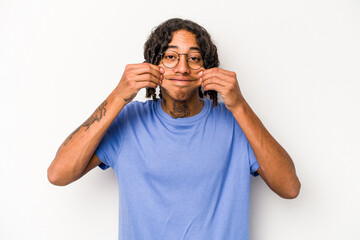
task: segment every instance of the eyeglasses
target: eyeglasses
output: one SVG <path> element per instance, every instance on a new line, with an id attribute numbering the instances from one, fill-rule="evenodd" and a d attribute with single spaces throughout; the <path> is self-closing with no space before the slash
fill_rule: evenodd
<path id="1" fill-rule="evenodd" d="M 167 50 L 161 54 L 161 61 L 164 66 L 171 69 L 176 67 L 180 61 L 180 55 L 185 55 L 187 64 L 188 64 L 189 68 L 196 70 L 200 69 L 203 65 L 203 60 L 200 52 L 191 52 L 187 54 L 184 53 L 180 54 L 176 52 L 171 50 Z"/>

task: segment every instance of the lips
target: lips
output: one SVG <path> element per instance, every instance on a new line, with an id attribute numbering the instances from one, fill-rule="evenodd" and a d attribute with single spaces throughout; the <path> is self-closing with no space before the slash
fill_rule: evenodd
<path id="1" fill-rule="evenodd" d="M 168 80 L 175 81 L 179 81 L 190 82 L 198 80 L 199 79 L 192 79 L 180 77 L 170 77 L 172 78 L 168 78 Z"/>

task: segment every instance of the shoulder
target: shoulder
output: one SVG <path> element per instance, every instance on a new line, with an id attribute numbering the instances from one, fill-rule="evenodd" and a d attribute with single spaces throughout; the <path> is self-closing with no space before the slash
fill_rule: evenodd
<path id="1" fill-rule="evenodd" d="M 131 112 L 135 110 L 136 111 L 149 111 L 153 109 L 156 102 L 152 100 L 148 100 L 144 102 L 140 101 L 133 101 L 127 104 L 124 108 L 125 112 Z"/>
<path id="2" fill-rule="evenodd" d="M 211 118 L 215 121 L 217 126 L 222 126 L 222 128 L 227 128 L 231 129 L 236 133 L 240 133 L 238 134 L 243 135 L 243 131 L 242 130 L 231 111 L 228 110 L 226 106 L 223 102 L 219 102 L 217 106 L 216 107 L 212 107 L 212 100 L 211 103 L 211 107 L 210 114 Z"/>
<path id="3" fill-rule="evenodd" d="M 121 112 L 120 112 L 118 117 L 122 118 L 144 118 L 144 117 L 149 115 L 153 115 L 155 108 L 155 106 L 156 102 L 152 100 L 148 100 L 144 102 L 138 101 L 133 101 L 127 104 Z"/>
<path id="4" fill-rule="evenodd" d="M 223 102 L 218 102 L 218 105 L 215 107 L 212 106 L 212 101 L 210 100 L 206 100 L 209 101 L 210 101 L 211 109 L 210 108 L 210 113 L 219 118 L 227 119 L 232 120 L 234 119 L 234 117 L 232 113 L 228 110 Z"/>
<path id="5" fill-rule="evenodd" d="M 148 100 L 143 102 L 144 101 L 140 101 L 134 100 L 136 101 L 133 101 L 129 103 L 124 107 L 127 108 L 131 108 L 129 109 L 133 108 L 137 109 L 146 108 L 153 106 L 156 102 L 152 100 Z"/>

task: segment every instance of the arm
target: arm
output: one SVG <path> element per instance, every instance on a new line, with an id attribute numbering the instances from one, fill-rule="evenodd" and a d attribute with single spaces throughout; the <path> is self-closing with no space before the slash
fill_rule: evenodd
<path id="1" fill-rule="evenodd" d="M 232 111 L 234 116 L 247 138 L 254 152 L 260 167 L 257 171 L 271 189 L 281 197 L 290 199 L 298 196 L 300 188 L 300 183 L 297 177 L 294 164 L 289 155 L 264 127 L 260 120 L 252 110 L 245 100 L 241 104 Z"/>
<path id="2" fill-rule="evenodd" d="M 60 147 L 53 161 L 48 169 L 48 179 L 53 184 L 63 186 L 68 184 L 80 178 L 92 169 L 101 163 L 100 159 L 94 154 L 96 149 L 105 133 L 117 116 L 127 103 L 131 102 L 141 88 L 148 87 L 156 88 L 161 83 L 162 77 L 162 72 L 159 67 L 151 64 L 144 63 L 142 64 L 135 64 L 127 66 L 121 79 L 118 85 L 107 98 L 84 123 L 73 132 L 69 136 Z"/>
<path id="3" fill-rule="evenodd" d="M 260 166 L 258 173 L 272 190 L 280 196 L 284 198 L 295 198 L 299 193 L 301 184 L 296 174 L 295 168 L 292 160 L 288 154 L 266 129 L 247 103 L 242 95 L 234 72 L 227 71 L 221 69 L 216 68 L 206 70 L 200 73 L 202 83 L 205 90 L 217 90 L 221 95 L 227 108 L 231 111 L 247 138 L 252 148 Z"/>

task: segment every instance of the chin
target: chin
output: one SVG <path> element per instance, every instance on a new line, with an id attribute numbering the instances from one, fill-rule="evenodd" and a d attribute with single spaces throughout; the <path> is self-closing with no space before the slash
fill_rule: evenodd
<path id="1" fill-rule="evenodd" d="M 186 101 L 193 98 L 197 93 L 198 86 L 196 89 L 191 89 L 191 90 L 186 88 L 172 89 L 161 87 L 161 89 L 163 96 L 166 95 L 176 101 Z"/>

